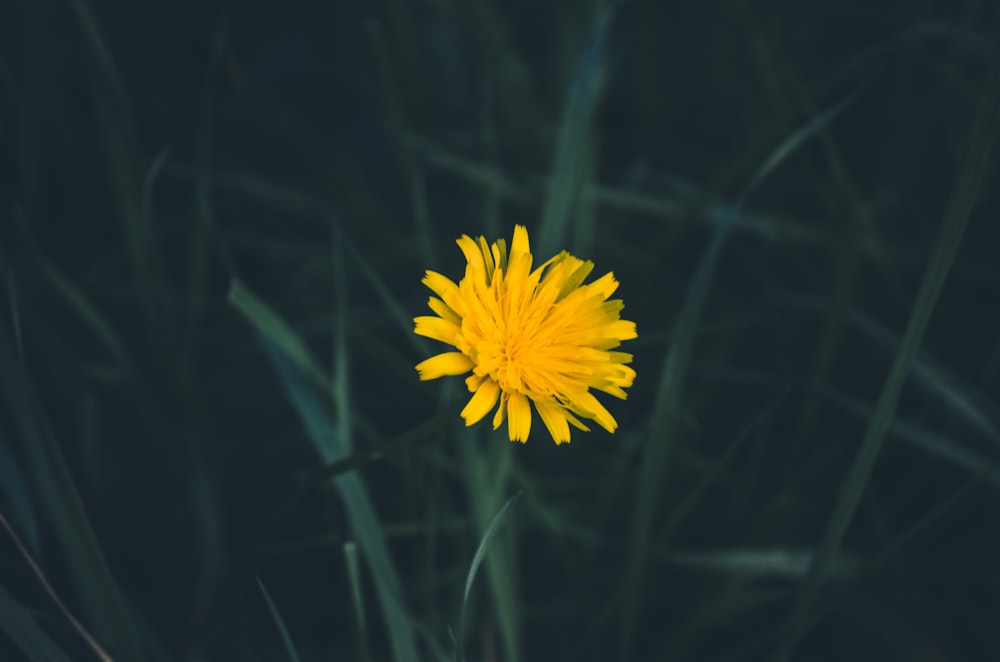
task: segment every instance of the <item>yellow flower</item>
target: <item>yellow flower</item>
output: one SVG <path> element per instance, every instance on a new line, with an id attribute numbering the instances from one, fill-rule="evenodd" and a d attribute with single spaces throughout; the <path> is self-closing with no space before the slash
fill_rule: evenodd
<path id="1" fill-rule="evenodd" d="M 607 300 L 619 285 L 610 272 L 590 284 L 582 284 L 595 265 L 563 251 L 533 270 L 527 228 L 516 225 L 509 253 L 503 238 L 489 246 L 482 236 L 475 240 L 465 234 L 456 242 L 468 260 L 464 277 L 458 284 L 438 273 L 428 270 L 422 282 L 438 295 L 427 303 L 436 316 L 415 317 L 415 333 L 453 346 L 458 350 L 438 354 L 416 365 L 421 381 L 472 372 L 465 382 L 473 395 L 460 414 L 469 426 L 479 421 L 500 401 L 492 422 L 496 430 L 507 417 L 509 440 L 526 442 L 531 428 L 531 401 L 556 444 L 570 441 L 569 424 L 586 431 L 580 418 L 591 419 L 611 433 L 618 423 L 590 391 L 591 387 L 623 400 L 635 377 L 630 354 L 610 350 L 637 336 L 635 323 L 620 319 L 621 300 Z"/>

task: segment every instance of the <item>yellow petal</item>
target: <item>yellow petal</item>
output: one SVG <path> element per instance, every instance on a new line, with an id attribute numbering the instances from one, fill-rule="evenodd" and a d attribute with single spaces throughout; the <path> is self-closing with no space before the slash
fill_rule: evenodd
<path id="1" fill-rule="evenodd" d="M 483 381 L 484 381 L 485 377 L 475 374 L 471 374 L 466 378 L 465 382 L 469 392 L 474 393 L 478 390 Z"/>
<path id="2" fill-rule="evenodd" d="M 466 271 L 466 278 L 472 278 L 476 283 L 488 284 L 487 265 L 479 243 L 467 235 L 463 235 L 457 242 L 465 257 L 467 262 Z"/>
<path id="3" fill-rule="evenodd" d="M 526 227 L 522 225 L 515 225 L 510 252 L 510 257 L 513 258 L 516 256 L 524 254 L 530 254 L 530 248 L 529 239 Z"/>
<path id="4" fill-rule="evenodd" d="M 449 306 L 440 299 L 436 297 L 430 297 L 428 301 L 429 308 L 439 316 L 450 321 L 459 326 L 461 322 L 461 317 Z"/>
<path id="5" fill-rule="evenodd" d="M 443 301 L 448 306 L 461 316 L 464 312 L 463 300 L 458 286 L 454 281 L 439 273 L 428 270 L 421 282 L 438 295 Z"/>
<path id="6" fill-rule="evenodd" d="M 509 394 L 508 403 L 508 427 L 509 437 L 511 441 L 519 441 L 523 443 L 527 441 L 530 432 L 531 422 L 531 411 L 529 402 L 526 396 L 520 393 L 514 392 Z"/>
<path id="7" fill-rule="evenodd" d="M 484 236 L 479 236 L 477 242 L 486 270 L 486 281 L 489 282 L 492 280 L 496 265 L 493 259 L 493 254 L 489 245 Z"/>
<path id="8" fill-rule="evenodd" d="M 414 333 L 426 337 L 453 345 L 455 345 L 456 337 L 460 330 L 456 324 L 448 320 L 439 317 L 427 316 L 414 317 L 415 326 Z"/>
<path id="9" fill-rule="evenodd" d="M 627 398 L 627 394 L 622 388 L 612 384 L 599 383 L 593 385 L 591 387 L 623 400 Z"/>
<path id="10" fill-rule="evenodd" d="M 604 335 L 607 337 L 623 340 L 633 339 L 637 337 L 637 331 L 635 322 L 623 320 L 617 320 L 602 329 Z"/>
<path id="11" fill-rule="evenodd" d="M 497 269 L 504 271 L 507 271 L 508 260 L 506 244 L 505 240 L 501 238 L 496 241 L 492 246 L 492 252 Z"/>
<path id="12" fill-rule="evenodd" d="M 533 400 L 535 408 L 550 434 L 557 445 L 566 442 L 570 442 L 570 432 L 564 408 L 556 402 L 551 400 Z"/>
<path id="13" fill-rule="evenodd" d="M 494 406 L 499 398 L 500 390 L 499 386 L 492 380 L 485 380 L 480 385 L 462 411 L 460 415 L 464 419 L 467 426 L 471 426 L 483 418 Z"/>
<path id="14" fill-rule="evenodd" d="M 602 299 L 607 299 L 618 287 L 619 283 L 614 277 L 613 272 L 608 272 L 603 276 L 579 289 L 586 292 L 588 297 L 599 293 Z"/>
<path id="15" fill-rule="evenodd" d="M 509 397 L 507 393 L 502 393 L 500 398 L 499 405 L 492 421 L 493 429 L 497 430 L 505 419 L 507 404 Z"/>
<path id="16" fill-rule="evenodd" d="M 582 261 L 576 258 L 572 258 L 573 261 L 566 264 L 568 268 L 561 285 L 557 300 L 562 300 L 569 294 L 577 289 L 591 272 L 594 266 L 593 262 L 589 261 Z"/>
<path id="17" fill-rule="evenodd" d="M 612 433 L 617 429 L 617 422 L 604 406 L 589 392 L 582 392 L 574 396 L 572 404 L 577 413 L 593 420 L 609 432 Z"/>
<path id="18" fill-rule="evenodd" d="M 461 375 L 473 369 L 473 362 L 466 356 L 459 352 L 446 352 L 432 357 L 420 363 L 416 367 L 422 381 L 434 379 L 447 375 Z"/>
<path id="19" fill-rule="evenodd" d="M 578 419 L 569 411 L 565 409 L 564 413 L 566 418 L 570 424 L 579 429 L 586 432 L 590 432 L 590 428 L 585 425 Z"/>

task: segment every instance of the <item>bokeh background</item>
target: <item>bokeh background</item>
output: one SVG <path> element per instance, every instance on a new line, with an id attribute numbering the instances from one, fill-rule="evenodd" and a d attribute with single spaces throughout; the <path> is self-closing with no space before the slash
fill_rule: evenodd
<path id="1" fill-rule="evenodd" d="M 995 2 L 656 2 L 433 0 L 154 3 L 105 0 L 7 0 L 0 8 L 0 281 L 0 659 L 96 660 L 98 647 L 116 660 L 876 660 L 943 661 L 1000 659 L 1000 408 L 1000 235 L 995 136 L 1000 9 Z M 460 234 L 510 237 L 514 223 L 527 224 L 539 261 L 564 248 L 614 274 L 640 338 L 628 344 L 638 376 L 626 402 L 605 402 L 621 424 L 616 434 L 574 433 L 572 444 L 556 447 L 537 421 L 528 444 L 510 444 L 504 430 L 461 426 L 462 380 L 420 383 L 412 366 L 438 348 L 412 334 L 412 316 L 425 313 L 424 269 L 461 277 Z"/>

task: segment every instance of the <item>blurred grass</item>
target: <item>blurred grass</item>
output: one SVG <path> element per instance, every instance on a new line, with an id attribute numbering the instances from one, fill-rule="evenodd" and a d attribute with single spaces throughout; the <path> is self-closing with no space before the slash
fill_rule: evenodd
<path id="1" fill-rule="evenodd" d="M 346 334 L 342 328 L 334 337 L 336 361 L 333 380 L 328 379 L 307 352 L 297 334 L 263 303 L 235 282 L 228 299 L 261 334 L 268 354 L 284 388 L 300 415 L 318 454 L 327 464 L 344 459 L 352 450 L 351 401 L 346 381 L 347 365 Z M 390 637 L 394 660 L 417 660 L 412 635 L 412 624 L 403 602 L 400 580 L 385 545 L 379 521 L 361 478 L 354 472 L 332 478 L 344 502 L 352 529 L 371 567 Z M 316 381 L 333 405 L 333 419 L 312 389 L 301 377 L 303 373 Z"/>
<path id="2" fill-rule="evenodd" d="M 553 162 L 538 227 L 538 238 L 535 249 L 543 255 L 551 255 L 567 248 L 578 254 L 583 247 L 578 239 L 584 233 L 593 235 L 592 229 L 584 227 L 585 218 L 579 214 L 581 194 L 589 182 L 586 178 L 588 162 L 593 160 L 590 153 L 596 150 L 592 127 L 592 121 L 604 89 L 605 50 L 619 5 L 613 5 L 604 11 L 581 57 L 575 74 L 567 92 L 564 111 L 557 130 Z"/>
<path id="3" fill-rule="evenodd" d="M 21 444 L 20 452 L 26 457 L 26 473 L 40 502 L 39 508 L 50 522 L 89 621 L 92 625 L 98 642 L 119 658 L 129 660 L 143 660 L 138 634 L 125 600 L 107 564 L 104 553 L 88 519 L 66 462 L 50 432 L 40 418 L 40 407 L 34 400 L 34 388 L 29 376 L 16 355 L 4 324 L 0 328 L 0 384 L 8 410 L 14 414 L 14 425 Z M 31 514 L 21 506 L 20 514 Z M 11 489 L 17 489 L 17 483 L 12 483 Z M 15 491 L 7 497 L 18 497 Z"/>
<path id="4" fill-rule="evenodd" d="M 946 279 L 949 274 L 971 214 L 978 201 L 986 170 L 1000 124 L 1000 54 L 998 54 L 972 126 L 967 143 L 967 154 L 939 232 L 933 244 L 933 250 L 901 342 L 854 460 L 841 488 L 837 501 L 789 624 L 788 634 L 784 636 L 776 654 L 775 660 L 787 660 L 804 632 L 804 620 L 816 598 L 834 556 L 838 551 L 864 492 L 895 415 L 901 393 Z"/>
<path id="5" fill-rule="evenodd" d="M 661 370 L 656 399 L 649 422 L 649 440 L 635 492 L 634 517 L 630 533 L 627 569 L 623 588 L 624 594 L 622 658 L 630 659 L 633 654 L 632 644 L 642 591 L 641 584 L 646 573 L 647 558 L 652 521 L 663 490 L 664 479 L 672 464 L 671 450 L 681 429 L 681 403 L 693 358 L 695 338 L 702 326 L 702 316 L 723 251 L 735 222 L 739 217 L 750 196 L 768 176 L 848 105 L 850 98 L 837 104 L 794 131 L 771 152 L 748 182 L 728 213 L 716 227 L 698 265 L 677 315 L 664 365 Z"/>
<path id="6" fill-rule="evenodd" d="M 997 118 L 977 124 L 968 154 L 970 123 L 998 48 L 998 9 L 991 2 L 774 5 L 632 2 L 293 4 L 15 2 L 0 10 L 0 218 L 0 268 L 5 284 L 0 317 L 0 509 L 69 610 L 117 660 L 271 659 L 517 660 L 1000 659 L 995 637 L 998 491 L 998 301 L 996 159 L 986 153 Z M 527 223 L 538 263 L 565 248 L 617 275 L 627 318 L 637 321 L 636 382 L 627 401 L 609 403 L 621 427 L 613 437 L 596 431 L 557 448 L 539 433 L 522 447 L 484 424 L 466 430 L 457 416 L 467 395 L 459 379 L 420 384 L 413 367 L 436 346 L 412 333 L 412 317 L 425 311 L 424 269 L 460 278 L 459 234 L 509 237 L 514 223 Z M 92 655 L 9 544 L 0 546 L 0 659 L 84 659 Z"/>
<path id="7" fill-rule="evenodd" d="M 519 536 L 514 528 L 498 529 L 498 524 L 502 522 L 514 497 L 510 497 L 513 460 L 509 453 L 504 453 L 493 444 L 484 451 L 482 436 L 473 431 L 465 429 L 464 434 L 457 435 L 457 443 L 461 445 L 462 471 L 467 477 L 467 497 L 475 527 L 480 537 L 480 544 L 469 558 L 470 568 L 475 569 L 485 553 L 486 574 L 489 581 L 489 608 L 494 614 L 496 633 L 483 634 L 481 657 L 502 654 L 505 659 L 524 660 L 522 615 L 524 607 L 522 591 L 518 578 L 518 564 L 516 552 Z M 458 620 L 460 631 L 458 636 L 457 659 L 464 660 L 469 607 L 467 598 L 472 573 L 471 569 L 466 579 Z M 499 646 L 489 644 L 489 639 L 498 639 Z"/>
<path id="8" fill-rule="evenodd" d="M 11 641 L 27 659 L 36 660 L 50 660 L 54 662 L 68 661 L 72 659 L 67 656 L 37 622 L 29 610 L 12 598 L 7 592 L 0 588 L 0 627 Z"/>

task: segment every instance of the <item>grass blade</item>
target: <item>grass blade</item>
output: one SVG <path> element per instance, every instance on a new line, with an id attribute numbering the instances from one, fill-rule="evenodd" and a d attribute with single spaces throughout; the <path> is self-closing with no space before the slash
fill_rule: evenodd
<path id="1" fill-rule="evenodd" d="M 508 500 L 495 515 L 483 535 L 472 560 L 466 579 L 458 628 L 458 642 L 456 648 L 456 656 L 458 660 L 464 661 L 464 635 L 466 610 L 473 583 L 479 568 L 485 558 L 489 547 L 509 515 L 510 511 L 519 499 L 522 493 L 518 492 Z"/>
<path id="2" fill-rule="evenodd" d="M 472 429 L 463 429 L 456 441 L 461 448 L 463 470 L 466 476 L 466 489 L 477 531 L 484 536 L 508 496 L 516 457 L 505 445 L 492 443 L 483 448 L 481 437 Z M 515 662 L 523 659 L 523 616 L 524 610 L 517 567 L 517 541 L 514 534 L 517 530 L 507 529 L 508 534 L 499 538 L 495 531 L 491 551 L 484 559 L 486 572 L 490 587 L 491 605 L 497 627 L 497 638 L 504 659 Z"/>
<path id="3" fill-rule="evenodd" d="M 564 111 L 558 131 L 555 154 L 547 193 L 539 227 L 539 253 L 543 255 L 554 254 L 567 245 L 570 220 L 581 192 L 582 165 L 592 118 L 603 91 L 604 73 L 604 53 L 610 31 L 618 8 L 617 4 L 606 10 L 599 23 L 598 27 L 582 57 L 568 94 Z"/>
<path id="4" fill-rule="evenodd" d="M 341 236 L 340 238 L 359 272 L 368 282 L 379 298 L 391 317 L 398 325 L 410 342 L 422 353 L 427 353 L 427 347 L 422 338 L 413 333 L 413 316 L 411 311 L 407 309 L 394 294 L 379 274 L 378 270 L 350 241 L 347 237 Z"/>
<path id="5" fill-rule="evenodd" d="M 7 533 L 21 554 L 45 592 L 50 598 L 73 628 L 102 662 L 111 662 L 111 658 L 69 610 L 49 582 L 44 573 L 30 553 L 25 547 L 19 537 L 1 513 L 0 516 L 0 525 Z"/>
<path id="6" fill-rule="evenodd" d="M 112 325 L 91 302 L 80 287 L 67 278 L 48 260 L 38 254 L 36 259 L 40 269 L 49 280 L 55 291 L 78 316 L 84 327 L 90 330 L 112 357 L 114 369 L 119 372 L 125 372 L 130 368 L 131 364 L 124 342 Z"/>
<path id="7" fill-rule="evenodd" d="M 258 575 L 255 579 L 267 604 L 283 642 L 286 651 L 293 662 L 301 662 L 299 656 L 286 626 L 282 617 L 260 577 Z"/>
<path id="8" fill-rule="evenodd" d="M 278 314 L 248 290 L 238 281 L 233 280 L 228 297 L 229 303 L 242 313 L 261 334 L 275 344 L 285 357 L 326 391 L 330 391 L 330 380 L 314 359 L 306 346 L 294 331 L 284 321 Z"/>
<path id="9" fill-rule="evenodd" d="M 368 630 L 364 604 L 364 595 L 362 590 L 360 565 L 358 560 L 357 545 L 353 542 L 347 542 L 342 545 L 351 596 L 351 602 L 355 616 L 359 642 L 362 658 L 367 660 L 371 657 L 368 645 Z"/>
<path id="10" fill-rule="evenodd" d="M 889 432 L 895 435 L 899 440 L 916 448 L 931 457 L 946 461 L 975 475 L 982 475 L 986 481 L 1000 488 L 1000 472 L 995 463 L 969 448 L 952 436 L 936 433 L 926 428 L 915 421 L 898 417 L 890 425 Z M 873 410 L 857 400 L 850 398 L 831 389 L 824 389 L 820 392 L 850 415 L 865 421 L 872 420 Z"/>

